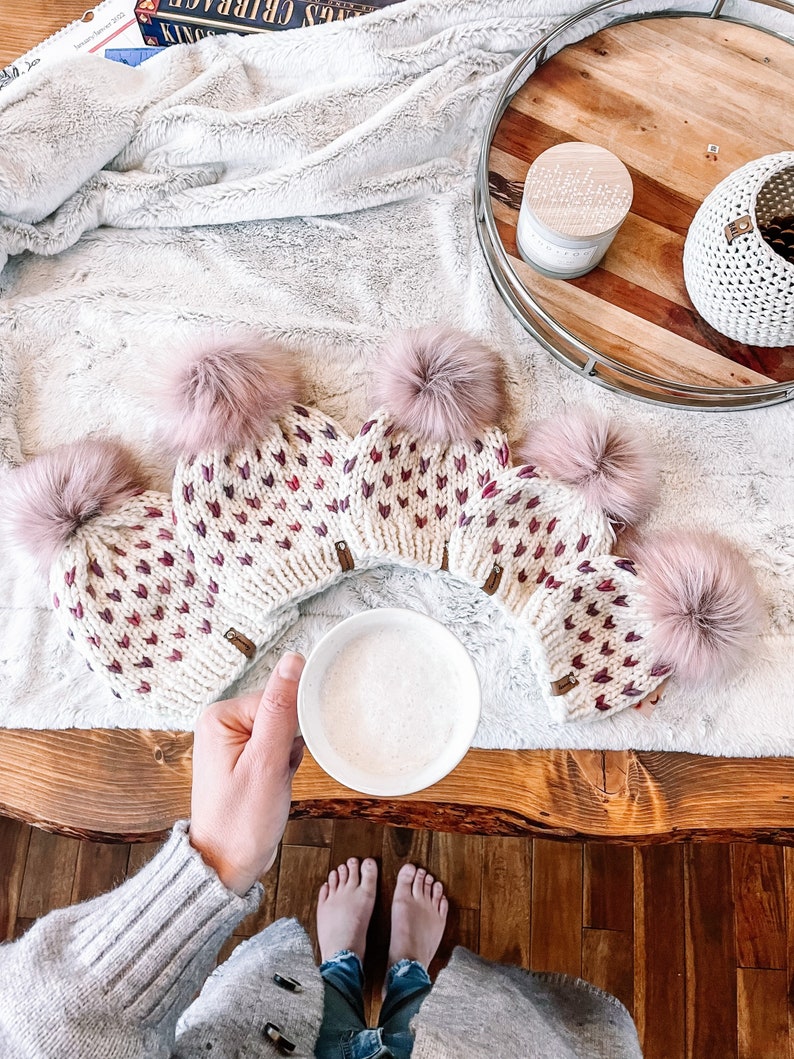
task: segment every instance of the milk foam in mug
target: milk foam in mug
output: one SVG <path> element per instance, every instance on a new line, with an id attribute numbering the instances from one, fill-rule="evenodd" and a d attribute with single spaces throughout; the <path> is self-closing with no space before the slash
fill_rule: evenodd
<path id="1" fill-rule="evenodd" d="M 480 687 L 474 664 L 460 641 L 440 623 L 423 614 L 401 609 L 382 609 L 359 614 L 343 622 L 325 636 L 310 655 L 299 686 L 299 719 L 308 750 L 329 774 L 352 788 L 374 794 L 404 794 L 436 782 L 459 762 L 471 743 L 480 715 Z"/>

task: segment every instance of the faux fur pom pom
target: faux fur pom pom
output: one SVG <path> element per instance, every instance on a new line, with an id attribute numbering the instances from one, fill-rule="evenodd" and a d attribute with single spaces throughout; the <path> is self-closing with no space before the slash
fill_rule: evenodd
<path id="1" fill-rule="evenodd" d="M 298 397 L 298 373 L 288 353 L 276 345 L 257 341 L 249 333 L 224 338 L 209 336 L 177 353 L 162 383 L 162 401 L 169 444 L 179 454 L 193 454 L 216 449 L 227 450 L 238 448 L 261 439 L 269 423 Z"/>
<path id="2" fill-rule="evenodd" d="M 398 427 L 426 440 L 442 443 L 457 440 L 472 440 L 489 427 L 497 426 L 504 418 L 506 402 L 500 357 L 471 335 L 443 326 L 429 326 L 396 334 L 385 346 L 375 369 L 374 395 L 379 405 L 387 409 Z"/>
<path id="3" fill-rule="evenodd" d="M 143 489 L 138 469 L 131 455 L 120 445 L 112 441 L 85 440 L 61 446 L 37 457 L 10 473 L 2 485 L 3 526 L 9 543 L 34 557 L 43 569 L 47 569 L 76 530 L 93 517 L 115 510 Z"/>
<path id="4" fill-rule="evenodd" d="M 762 619 L 762 609 L 754 576 L 748 561 L 733 544 L 718 535 L 680 531 L 666 534 L 654 539 L 636 542 L 629 551 L 644 582 L 643 597 L 654 627 L 650 638 L 654 656 L 665 664 L 673 666 L 676 676 L 693 685 L 729 676 L 744 659 L 758 633 Z"/>
<path id="5" fill-rule="evenodd" d="M 657 489 L 656 464 L 648 446 L 635 430 L 586 408 L 572 410 L 538 423 L 515 448 L 519 461 L 539 467 L 553 478 L 579 490 L 589 504 L 615 520 L 631 525 L 646 515 L 653 505 Z"/>

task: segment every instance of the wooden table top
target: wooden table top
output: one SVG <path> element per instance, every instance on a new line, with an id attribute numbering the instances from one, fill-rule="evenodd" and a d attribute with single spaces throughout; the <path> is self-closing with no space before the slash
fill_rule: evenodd
<path id="1" fill-rule="evenodd" d="M 717 333 L 695 310 L 685 287 L 682 260 L 686 234 L 699 205 L 721 180 L 753 159 L 791 149 L 791 101 L 794 90 L 794 50 L 790 43 L 753 27 L 703 17 L 648 18 L 607 28 L 553 55 L 531 75 L 503 113 L 490 145 L 489 170 L 490 205 L 501 245 L 520 285 L 562 328 L 617 364 L 666 382 L 673 396 L 682 385 L 733 390 L 738 401 L 746 388 L 794 382 L 794 347 L 749 346 Z M 518 253 L 515 231 L 528 167 L 545 149 L 569 141 L 589 142 L 612 152 L 628 167 L 635 191 L 631 210 L 598 268 L 575 280 L 548 279 L 525 263 Z M 653 399 L 656 388 L 603 365 L 597 374 L 615 386 Z M 539 329 L 579 367 L 587 359 L 571 343 L 538 321 Z M 720 398 L 702 398 L 703 407 L 715 406 Z"/>
<path id="2" fill-rule="evenodd" d="M 359 817 L 404 826 L 488 834 L 535 834 L 568 838 L 590 837 L 622 842 L 668 842 L 686 838 L 794 842 L 794 759 L 722 759 L 670 753 L 543 750 L 501 751 L 472 750 L 454 772 L 433 787 L 405 798 L 382 800 L 359 795 L 330 779 L 308 755 L 295 778 L 293 816 Z M 0 731 L 0 812 L 54 831 L 95 839 L 135 841 L 158 837 L 189 810 L 192 736 L 188 733 L 130 730 Z M 0 66 L 12 60 L 85 11 L 85 4 L 69 0 L 4 0 L 0 8 Z"/>

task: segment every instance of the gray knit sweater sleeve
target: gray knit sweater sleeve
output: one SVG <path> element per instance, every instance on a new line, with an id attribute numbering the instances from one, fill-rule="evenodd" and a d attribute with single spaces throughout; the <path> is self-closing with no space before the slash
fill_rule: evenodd
<path id="1" fill-rule="evenodd" d="M 6 1059 L 39 1059 L 68 1056 L 72 1059 L 157 1059 L 171 1055 L 176 1022 L 211 968 L 220 946 L 240 920 L 258 906 L 263 892 L 258 884 L 243 898 L 228 890 L 187 841 L 187 822 L 179 822 L 158 855 L 137 874 L 115 890 L 82 904 L 53 912 L 36 923 L 20 941 L 0 946 L 0 1054 Z"/>

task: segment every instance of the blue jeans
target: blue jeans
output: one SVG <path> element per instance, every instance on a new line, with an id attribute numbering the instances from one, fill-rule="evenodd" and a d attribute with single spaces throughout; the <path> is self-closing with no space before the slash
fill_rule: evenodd
<path id="1" fill-rule="evenodd" d="M 348 950 L 344 950 L 322 964 L 320 969 L 325 985 L 323 1020 L 315 1050 L 315 1059 L 409 1059 L 413 1046 L 413 1036 L 409 1029 L 409 1022 L 430 990 L 431 983 L 426 970 L 420 963 L 410 960 L 401 960 L 389 969 L 386 981 L 386 992 L 377 1028 L 368 1029 L 364 1016 L 363 993 L 364 976 L 360 958 Z"/>

